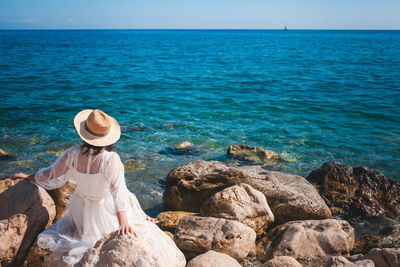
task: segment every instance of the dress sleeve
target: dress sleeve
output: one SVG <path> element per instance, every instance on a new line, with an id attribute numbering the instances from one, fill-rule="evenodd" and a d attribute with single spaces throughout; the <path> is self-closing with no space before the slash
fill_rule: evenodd
<path id="1" fill-rule="evenodd" d="M 71 169 L 72 165 L 74 152 L 77 147 L 73 146 L 64 151 L 57 159 L 53 164 L 46 168 L 42 168 L 37 171 L 35 175 L 35 182 L 40 186 L 48 190 L 58 188 L 64 185 L 68 181 L 68 177 L 67 172 Z"/>
<path id="2" fill-rule="evenodd" d="M 124 176 L 124 166 L 118 154 L 116 153 L 112 153 L 105 165 L 104 174 L 113 199 L 116 212 L 126 211 L 127 207 L 129 203 L 129 191 L 127 188 Z"/>

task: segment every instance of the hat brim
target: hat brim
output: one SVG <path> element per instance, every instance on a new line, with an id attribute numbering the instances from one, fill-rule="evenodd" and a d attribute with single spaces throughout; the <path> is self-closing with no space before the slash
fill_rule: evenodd
<path id="1" fill-rule="evenodd" d="M 112 121 L 111 125 L 110 130 L 106 136 L 102 137 L 98 137 L 91 134 L 85 129 L 85 122 L 89 115 L 93 110 L 89 109 L 80 111 L 75 117 L 74 120 L 74 125 L 76 129 L 78 134 L 82 140 L 91 145 L 96 146 L 107 146 L 112 144 L 119 140 L 121 134 L 121 130 L 119 124 L 115 119 L 111 117 Z"/>

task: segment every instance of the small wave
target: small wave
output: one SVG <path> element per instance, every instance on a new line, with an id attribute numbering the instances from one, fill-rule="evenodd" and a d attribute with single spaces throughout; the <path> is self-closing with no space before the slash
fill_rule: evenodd
<path id="1" fill-rule="evenodd" d="M 288 153 L 285 149 L 283 152 L 278 155 L 284 160 L 288 162 L 296 162 L 297 160 L 297 159 L 293 153 Z"/>

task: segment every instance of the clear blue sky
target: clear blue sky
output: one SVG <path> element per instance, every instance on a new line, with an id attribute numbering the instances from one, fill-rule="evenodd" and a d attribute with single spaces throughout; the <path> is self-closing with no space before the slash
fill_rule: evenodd
<path id="1" fill-rule="evenodd" d="M 83 28 L 102 29 L 192 29 L 204 28 L 223 29 L 272 29 L 276 28 L 281 29 L 286 23 L 289 29 L 400 29 L 400 0 L 228 0 L 106 0 L 0 0 L 0 29 L 79 29 Z"/>

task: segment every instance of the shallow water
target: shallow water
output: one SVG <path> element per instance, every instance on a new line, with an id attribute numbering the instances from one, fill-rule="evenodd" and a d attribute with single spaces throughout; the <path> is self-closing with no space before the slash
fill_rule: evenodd
<path id="1" fill-rule="evenodd" d="M 75 113 L 86 108 L 99 108 L 116 118 L 122 126 L 122 136 L 116 147 L 123 161 L 134 160 L 126 174 L 128 186 L 138 197 L 145 209 L 159 210 L 162 202 L 163 180 L 170 170 L 184 163 L 198 158 L 228 160 L 225 155 L 229 144 L 246 144 L 258 146 L 275 151 L 289 161 L 273 169 L 304 176 L 324 162 L 332 160 L 355 166 L 363 165 L 379 170 L 392 179 L 400 178 L 400 31 L 272 31 L 151 30 L 86 30 L 80 31 L 0 31 L 0 147 L 18 156 L 17 160 L 0 161 L 0 175 L 8 175 L 17 171 L 31 172 L 51 164 L 66 147 L 80 142 L 72 123 Z M 176 155 L 169 153 L 168 148 L 183 141 L 190 141 L 206 152 L 199 155 Z"/>

